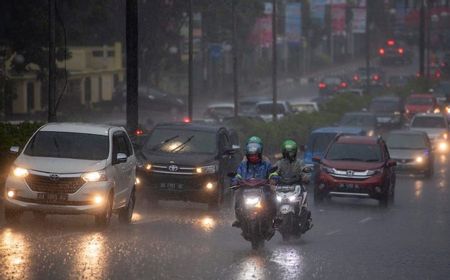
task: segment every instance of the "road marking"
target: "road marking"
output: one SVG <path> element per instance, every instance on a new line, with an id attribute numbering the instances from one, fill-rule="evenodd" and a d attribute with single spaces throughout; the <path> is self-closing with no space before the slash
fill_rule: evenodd
<path id="1" fill-rule="evenodd" d="M 359 221 L 360 225 L 361 224 L 365 223 L 373 219 L 372 217 L 367 217 Z"/>
<path id="2" fill-rule="evenodd" d="M 337 233 L 341 232 L 341 230 L 340 229 L 332 231 L 331 231 L 325 234 L 328 236 L 330 236 Z"/>

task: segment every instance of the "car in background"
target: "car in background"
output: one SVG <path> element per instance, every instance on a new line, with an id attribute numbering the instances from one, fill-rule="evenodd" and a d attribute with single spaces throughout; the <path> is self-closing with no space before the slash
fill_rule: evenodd
<path id="1" fill-rule="evenodd" d="M 127 133 L 123 128 L 104 125 L 73 123 L 50 123 L 39 128 L 30 139 L 21 153 L 17 157 L 6 181 L 4 197 L 5 209 L 5 217 L 8 222 L 13 222 L 18 220 L 24 211 L 31 211 L 39 218 L 44 218 L 46 214 L 89 214 L 95 216 L 95 223 L 99 226 L 107 226 L 110 222 L 113 212 L 119 213 L 119 221 L 130 224 L 135 203 L 136 157 Z M 12 147 L 10 152 L 19 153 L 19 147 Z"/>
<path id="2" fill-rule="evenodd" d="M 247 116 L 256 116 L 256 104 L 263 101 L 272 101 L 272 97 L 262 96 L 247 96 L 249 97 L 244 97 L 240 100 L 239 105 L 239 111 L 240 115 Z"/>
<path id="3" fill-rule="evenodd" d="M 339 90 L 342 89 L 349 87 L 349 83 L 348 80 L 341 76 L 324 76 L 320 81 L 318 85 L 319 93 L 319 97 L 325 98 L 330 97 Z"/>
<path id="4" fill-rule="evenodd" d="M 387 205 L 394 200 L 396 175 L 395 170 L 396 162 L 390 158 L 386 144 L 381 137 L 358 136 L 338 135 L 332 142 L 322 157 L 314 157 L 314 160 L 319 166 L 316 176 L 314 188 L 314 201 L 320 203 L 326 196 L 347 196 L 365 198 L 373 198 L 379 200 L 381 205 Z"/>
<path id="5" fill-rule="evenodd" d="M 447 118 L 443 114 L 435 113 L 421 113 L 415 115 L 412 119 L 409 125 L 409 129 L 413 131 L 422 131 L 426 133 L 432 144 L 434 150 L 440 153 L 446 153 L 448 150 L 449 130 Z"/>
<path id="6" fill-rule="evenodd" d="M 427 113 L 440 112 L 440 108 L 436 99 L 432 94 L 412 94 L 406 99 L 404 111 L 405 111 L 405 117 L 410 120 L 415 114 L 420 113 Z"/>
<path id="7" fill-rule="evenodd" d="M 157 125 L 151 132 L 139 155 L 138 175 L 152 205 L 157 205 L 158 200 L 181 200 L 207 203 L 210 209 L 217 209 L 221 205 L 229 191 L 228 187 L 227 174 L 235 171 L 242 158 L 238 152 L 237 137 L 233 138 L 229 130 L 221 126 L 187 123 L 163 123 Z"/>
<path id="8" fill-rule="evenodd" d="M 378 134 L 378 130 L 377 119 L 374 113 L 368 112 L 350 112 L 344 114 L 338 124 L 341 127 L 355 127 L 360 128 L 364 130 L 368 136 L 373 136 Z"/>
<path id="9" fill-rule="evenodd" d="M 359 97 L 364 96 L 364 91 L 363 89 L 353 88 L 349 88 L 347 89 L 341 89 L 337 91 L 335 95 L 337 96 L 345 94 L 350 95 L 358 96 Z"/>
<path id="10" fill-rule="evenodd" d="M 411 64 L 413 59 L 413 54 L 411 50 L 406 46 L 402 44 L 398 41 L 393 39 L 388 39 L 383 46 L 378 49 L 378 53 L 381 65 L 388 65 L 407 64 Z"/>
<path id="11" fill-rule="evenodd" d="M 263 102 L 258 102 L 256 105 L 256 114 L 266 121 L 267 122 L 272 121 L 273 117 L 273 102 L 271 101 L 261 101 Z M 293 113 L 293 110 L 289 102 L 285 101 L 278 101 L 277 104 L 277 119 L 280 119 Z"/>
<path id="12" fill-rule="evenodd" d="M 304 164 L 311 167 L 313 164 L 312 158 L 316 156 L 321 156 L 328 146 L 332 141 L 338 134 L 347 135 L 366 135 L 366 131 L 360 128 L 354 127 L 322 127 L 324 128 L 319 128 L 312 131 L 304 148 L 304 154 L 303 158 Z"/>
<path id="13" fill-rule="evenodd" d="M 234 104 L 230 103 L 216 103 L 214 104 L 210 104 L 207 108 L 204 114 L 205 118 L 211 118 L 220 122 L 221 121 L 225 118 L 231 117 L 234 116 Z"/>
<path id="14" fill-rule="evenodd" d="M 375 114 L 377 121 L 378 125 L 382 127 L 386 127 L 390 128 L 399 127 L 402 125 L 402 116 L 403 106 L 400 98 L 395 96 L 382 96 L 373 98 L 369 106 L 369 111 Z"/>
<path id="15" fill-rule="evenodd" d="M 380 88 L 384 87 L 385 79 L 385 73 L 381 68 L 377 67 L 370 67 L 369 70 L 370 80 L 369 84 L 372 90 L 373 89 Z M 365 88 L 367 83 L 367 74 L 366 69 L 365 67 L 361 67 L 357 69 L 353 75 L 352 80 L 352 86 L 356 88 Z"/>
<path id="16" fill-rule="evenodd" d="M 434 157 L 432 151 L 432 145 L 426 133 L 419 131 L 396 130 L 390 132 L 384 136 L 391 158 L 397 162 L 396 170 L 419 172 L 424 174 L 428 178 L 433 175 L 434 167 Z"/>
<path id="17" fill-rule="evenodd" d="M 390 76 L 389 76 L 386 83 L 386 87 L 390 89 L 394 88 L 398 88 L 405 87 L 411 81 L 413 77 L 410 75 L 392 75 Z"/>
<path id="18" fill-rule="evenodd" d="M 304 102 L 293 102 L 291 105 L 291 107 L 294 113 L 299 113 L 304 112 L 309 113 L 318 112 L 319 110 L 319 108 L 317 102 L 312 102 L 306 101 Z"/>

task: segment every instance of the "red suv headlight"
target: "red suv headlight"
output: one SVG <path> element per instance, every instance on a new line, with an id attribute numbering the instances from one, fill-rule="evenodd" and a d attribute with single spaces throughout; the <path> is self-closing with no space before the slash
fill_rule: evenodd
<path id="1" fill-rule="evenodd" d="M 333 174 L 334 172 L 333 168 L 328 167 L 323 165 L 321 165 L 320 168 L 320 170 L 324 172 L 329 174 Z"/>
<path id="2" fill-rule="evenodd" d="M 378 175 L 376 174 L 381 174 L 383 172 L 383 168 L 378 168 L 380 169 L 368 170 L 367 171 L 367 175 L 369 176 Z"/>

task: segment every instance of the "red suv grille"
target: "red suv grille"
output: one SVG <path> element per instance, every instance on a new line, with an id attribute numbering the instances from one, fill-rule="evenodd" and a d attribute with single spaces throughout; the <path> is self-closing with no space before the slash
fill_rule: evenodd
<path id="1" fill-rule="evenodd" d="M 63 193 L 69 194 L 74 193 L 80 189 L 82 185 L 86 182 L 80 177 L 61 177 L 54 179 L 48 176 L 43 176 L 30 174 L 26 177 L 26 181 L 28 185 L 33 191 L 40 192 Z"/>

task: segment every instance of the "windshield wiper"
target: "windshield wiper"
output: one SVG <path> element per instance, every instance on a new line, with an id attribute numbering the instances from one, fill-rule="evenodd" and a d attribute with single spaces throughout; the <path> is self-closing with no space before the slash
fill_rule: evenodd
<path id="1" fill-rule="evenodd" d="M 160 149 L 163 145 L 179 137 L 179 135 L 174 135 L 176 136 L 173 136 L 164 140 L 157 144 L 156 144 L 149 149 L 152 151 L 156 151 Z"/>
<path id="2" fill-rule="evenodd" d="M 187 141 L 185 141 L 178 146 L 171 150 L 170 152 L 178 152 L 185 148 L 185 147 L 187 144 L 188 143 L 194 138 L 194 135 L 190 136 L 190 137 L 185 140 Z"/>
<path id="3" fill-rule="evenodd" d="M 370 159 L 366 160 L 366 162 L 377 162 L 381 160 L 378 159 Z"/>
<path id="4" fill-rule="evenodd" d="M 332 159 L 334 160 L 349 161 L 362 161 L 361 159 L 355 158 L 339 158 L 337 159 Z"/>

